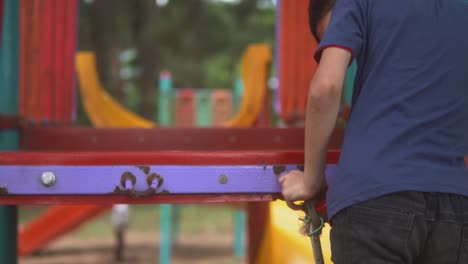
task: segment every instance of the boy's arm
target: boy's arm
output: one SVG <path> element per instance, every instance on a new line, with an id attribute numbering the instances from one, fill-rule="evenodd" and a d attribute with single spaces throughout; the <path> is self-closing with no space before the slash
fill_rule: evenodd
<path id="1" fill-rule="evenodd" d="M 324 182 L 326 158 L 329 142 L 337 120 L 346 72 L 350 62 L 352 55 L 348 50 L 337 47 L 328 47 L 323 50 L 319 65 L 310 86 L 307 104 L 305 131 L 305 163 L 304 180 L 305 188 L 311 192 L 315 196 L 323 186 Z"/>

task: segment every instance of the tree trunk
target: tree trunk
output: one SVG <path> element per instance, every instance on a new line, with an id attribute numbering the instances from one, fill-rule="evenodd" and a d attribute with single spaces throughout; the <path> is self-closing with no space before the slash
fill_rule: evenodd
<path id="1" fill-rule="evenodd" d="M 135 1 L 138 10 L 136 20 L 134 26 L 135 28 L 137 45 L 139 56 L 139 60 L 142 70 L 138 84 L 141 92 L 141 102 L 139 112 L 142 115 L 148 118 L 153 118 L 156 104 L 154 95 L 156 91 L 156 70 L 158 54 L 157 53 L 156 33 L 154 29 L 154 26 L 157 20 L 157 8 L 154 0 L 141 0 Z"/>
<path id="2" fill-rule="evenodd" d="M 120 77 L 120 66 L 119 56 L 121 49 L 121 39 L 118 34 L 119 31 L 117 27 L 118 11 L 119 4 L 114 0 L 98 0 L 93 3 L 91 10 L 91 33 L 94 44 L 94 50 L 96 54 L 98 72 L 101 81 L 107 89 L 114 92 L 115 96 L 121 103 L 125 103 L 125 94 L 123 90 L 123 83 Z"/>

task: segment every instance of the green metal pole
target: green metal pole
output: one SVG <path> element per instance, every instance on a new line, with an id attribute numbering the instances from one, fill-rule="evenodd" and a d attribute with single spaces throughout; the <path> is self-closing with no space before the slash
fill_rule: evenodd
<path id="1" fill-rule="evenodd" d="M 18 77 L 19 57 L 18 52 L 19 42 L 18 38 L 19 26 L 19 0 L 4 0 L 2 38 L 2 42 L 0 52 L 0 113 L 11 114 L 18 114 Z M 0 263 L 5 264 L 17 264 L 17 206 L 0 206 Z M 17 131 L 0 131 L 0 151 L 11 151 L 18 149 L 18 135 Z"/>
<path id="2" fill-rule="evenodd" d="M 170 126 L 172 123 L 172 113 L 173 103 L 172 105 L 173 100 L 172 95 L 172 81 L 170 72 L 164 71 L 160 73 L 159 85 L 158 108 L 158 126 Z"/>
<path id="3" fill-rule="evenodd" d="M 196 125 L 199 127 L 207 127 L 212 125 L 212 113 L 211 94 L 211 90 L 209 89 L 198 89 L 196 96 Z"/>
<path id="4" fill-rule="evenodd" d="M 172 218 L 173 211 L 172 205 L 168 204 L 161 204 L 160 207 L 160 237 L 159 260 L 158 264 L 171 264 L 172 246 Z"/>
<path id="5" fill-rule="evenodd" d="M 246 247 L 246 234 L 245 236 L 246 228 L 246 222 L 247 216 L 245 210 L 237 209 L 235 209 L 234 214 L 234 253 L 236 257 L 241 258 L 245 257 Z"/>
<path id="6" fill-rule="evenodd" d="M 245 257 L 246 247 L 246 238 L 245 234 L 246 230 L 246 222 L 247 216 L 245 210 L 235 209 L 234 212 L 234 253 L 236 257 L 241 258 Z M 233 95 L 233 104 L 234 112 L 238 111 L 243 93 L 243 83 L 241 78 L 235 80 Z"/>
<path id="7" fill-rule="evenodd" d="M 172 204 L 160 204 L 160 234 L 159 263 L 162 264 L 170 264 L 171 261 L 173 238 L 173 230 L 174 212 Z M 164 71 L 160 73 L 159 84 L 158 109 L 158 126 L 170 126 L 172 123 L 172 110 L 173 106 L 172 89 L 172 81 L 170 72 Z"/>
<path id="8" fill-rule="evenodd" d="M 233 107 L 234 112 L 237 112 L 239 108 L 242 96 L 243 96 L 243 83 L 241 78 L 237 78 L 239 79 L 236 79 L 234 84 L 233 99 L 234 104 Z"/>

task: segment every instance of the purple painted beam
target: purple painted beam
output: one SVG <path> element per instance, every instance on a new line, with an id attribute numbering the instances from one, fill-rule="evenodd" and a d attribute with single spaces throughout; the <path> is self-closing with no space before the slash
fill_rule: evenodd
<path id="1" fill-rule="evenodd" d="M 176 165 L 132 166 L 119 165 L 115 166 L 106 166 L 102 165 L 86 166 L 25 165 L 21 166 L 13 165 L 1 165 L 0 170 L 0 204 L 2 195 L 89 195 L 120 194 L 139 197 L 150 196 L 167 192 L 171 194 L 217 194 L 250 193 L 278 193 L 280 189 L 277 179 L 281 167 L 257 165 L 228 165 L 222 166 L 192 165 L 182 166 Z M 336 165 L 328 165 L 327 170 L 327 177 L 333 177 L 336 170 Z M 286 165 L 285 170 L 297 169 L 297 165 Z"/>

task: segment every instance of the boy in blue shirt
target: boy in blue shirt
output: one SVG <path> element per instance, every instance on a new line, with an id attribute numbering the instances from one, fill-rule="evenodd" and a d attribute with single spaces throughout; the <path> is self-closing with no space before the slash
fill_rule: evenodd
<path id="1" fill-rule="evenodd" d="M 353 94 L 352 111 L 346 129 L 337 176 L 328 179 L 327 204 L 328 216 L 332 225 L 331 238 L 333 262 L 338 263 L 468 263 L 468 175 L 464 159 L 468 151 L 468 3 L 464 0 L 401 0 L 383 1 L 361 0 L 310 0 L 316 11 L 311 13 L 314 36 L 321 39 L 315 58 L 320 62 L 310 87 L 306 117 L 305 160 L 305 172 L 293 171 L 280 178 L 286 203 L 293 209 L 301 209 L 294 201 L 313 199 L 325 184 L 324 170 L 328 143 L 337 118 L 346 70 L 352 60 L 356 59 L 358 66 Z"/>

